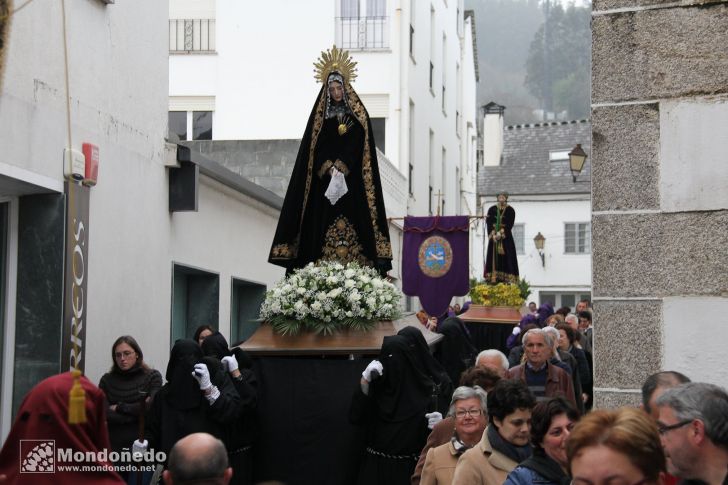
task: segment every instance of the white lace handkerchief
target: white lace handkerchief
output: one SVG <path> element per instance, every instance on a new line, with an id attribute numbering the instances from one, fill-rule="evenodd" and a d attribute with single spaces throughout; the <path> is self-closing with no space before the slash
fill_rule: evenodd
<path id="1" fill-rule="evenodd" d="M 348 188 L 346 184 L 344 175 L 334 167 L 333 169 L 333 173 L 328 187 L 325 193 L 326 198 L 330 201 L 331 205 L 335 205 L 340 198 L 348 192 Z"/>

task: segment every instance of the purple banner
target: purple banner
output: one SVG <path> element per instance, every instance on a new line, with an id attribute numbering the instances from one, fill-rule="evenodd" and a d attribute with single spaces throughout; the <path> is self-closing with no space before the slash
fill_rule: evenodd
<path id="1" fill-rule="evenodd" d="M 423 309 L 430 315 L 439 316 L 445 313 L 453 296 L 465 296 L 469 290 L 468 268 L 469 260 L 469 216 L 434 216 L 432 217 L 406 217 L 404 221 L 404 236 L 402 266 L 402 283 L 403 291 L 406 295 L 419 297 Z"/>

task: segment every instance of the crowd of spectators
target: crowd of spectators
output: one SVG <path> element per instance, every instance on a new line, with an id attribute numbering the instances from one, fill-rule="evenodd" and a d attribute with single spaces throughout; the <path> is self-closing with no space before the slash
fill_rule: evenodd
<path id="1" fill-rule="evenodd" d="M 592 409 L 592 316 L 587 304 L 581 301 L 577 314 L 564 307 L 554 312 L 550 305 L 531 306 L 508 340 L 509 356 L 497 349 L 478 349 L 470 339 L 468 328 L 454 307 L 440 322 L 420 313 L 422 325 L 442 335 L 440 346 L 432 353 L 420 328 L 411 325 L 384 339 L 379 355 L 366 366 L 351 396 L 349 422 L 363 431 L 364 443 L 356 484 L 569 485 L 728 485 L 728 395 L 723 387 L 693 381 L 676 371 L 657 372 L 644 381 L 640 408 Z M 252 358 L 235 345 L 232 349 L 222 334 L 205 325 L 187 340 L 178 340 L 172 348 L 164 377 L 145 363 L 141 345 L 129 335 L 118 337 L 111 346 L 111 367 L 96 386 L 78 373 L 68 372 L 45 379 L 26 396 L 0 454 L 0 483 L 87 483 L 254 484 L 253 448 L 259 431 L 257 425 L 258 384 Z M 24 458 L 19 442 L 52 438 L 56 445 L 96 456 L 96 471 L 60 473 L 49 482 L 21 472 L 20 466 L 40 467 L 45 463 L 42 449 Z M 85 420 L 69 425 L 73 396 L 84 395 Z"/>

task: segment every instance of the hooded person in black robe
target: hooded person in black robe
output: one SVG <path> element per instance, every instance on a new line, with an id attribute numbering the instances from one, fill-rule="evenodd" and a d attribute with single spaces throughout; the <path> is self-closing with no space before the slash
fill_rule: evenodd
<path id="1" fill-rule="evenodd" d="M 460 380 L 460 376 L 463 371 L 474 365 L 477 354 L 478 353 L 469 336 L 466 328 L 462 320 L 456 317 L 450 317 L 443 321 L 439 328 L 439 333 L 444 337 L 433 355 L 444 368 L 452 382 L 457 384 Z"/>
<path id="2" fill-rule="evenodd" d="M 309 118 L 300 146 L 283 205 L 269 256 L 269 262 L 286 268 L 288 272 L 312 262 L 327 260 L 343 263 L 357 262 L 363 266 L 375 267 L 384 275 L 391 267 L 392 253 L 380 179 L 374 137 L 369 115 L 350 83 L 353 76 L 353 67 L 346 54 L 334 47 L 329 60 L 316 67 L 323 84 Z M 326 197 L 326 192 L 334 178 L 339 189 L 337 196 Z M 340 185 L 343 178 L 345 189 Z"/>
<path id="3" fill-rule="evenodd" d="M 370 384 L 364 385 L 365 378 L 354 394 L 350 411 L 350 422 L 361 426 L 366 434 L 366 449 L 362 460 L 357 483 L 387 485 L 408 484 L 429 433 L 425 414 L 434 411 L 444 412 L 449 402 L 452 386 L 442 367 L 434 360 L 420 331 L 407 326 L 396 335 L 384 338 L 378 361 L 382 368 L 381 377 L 370 376 Z M 443 408 L 439 392 L 445 392 L 447 402 Z"/>
<path id="4" fill-rule="evenodd" d="M 241 349 L 237 348 L 235 353 L 230 350 L 227 340 L 218 330 L 204 339 L 201 345 L 202 352 L 205 356 L 223 362 L 226 371 L 241 400 L 241 414 L 226 430 L 226 437 L 222 440 L 228 453 L 229 463 L 234 472 L 230 484 L 235 485 L 253 485 L 253 458 L 252 449 L 257 432 L 257 420 L 255 414 L 257 402 L 257 379 L 252 370 L 252 362 L 247 354 Z M 236 368 L 231 370 L 230 363 Z"/>
<path id="5" fill-rule="evenodd" d="M 519 284 L 519 273 L 515 243 L 513 238 L 512 231 L 515 221 L 515 210 L 507 202 L 508 196 L 504 191 L 497 195 L 498 203 L 490 207 L 487 213 L 486 222 L 489 240 L 486 255 L 486 260 L 484 276 L 486 283 L 502 283 Z"/>
<path id="6" fill-rule="evenodd" d="M 150 448 L 168 454 L 172 447 L 179 439 L 196 432 L 206 432 L 223 441 L 226 439 L 226 430 L 239 418 L 241 411 L 241 399 L 230 381 L 225 375 L 221 364 L 213 358 L 204 358 L 200 347 L 194 340 L 177 340 L 172 348 L 166 372 L 167 383 L 156 393 L 147 415 L 145 432 Z M 212 388 L 207 393 L 202 390 L 199 383 L 192 375 L 196 364 L 204 363 L 208 370 Z"/>

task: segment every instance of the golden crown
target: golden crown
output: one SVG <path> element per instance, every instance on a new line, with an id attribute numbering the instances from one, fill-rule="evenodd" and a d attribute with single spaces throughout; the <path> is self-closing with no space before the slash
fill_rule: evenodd
<path id="1" fill-rule="evenodd" d="M 341 50 L 334 45 L 330 50 L 322 51 L 319 58 L 314 64 L 314 68 L 315 78 L 320 82 L 325 83 L 332 72 L 337 72 L 341 74 L 347 82 L 351 82 L 357 77 L 356 68 L 357 62 L 352 60 L 347 51 Z"/>

